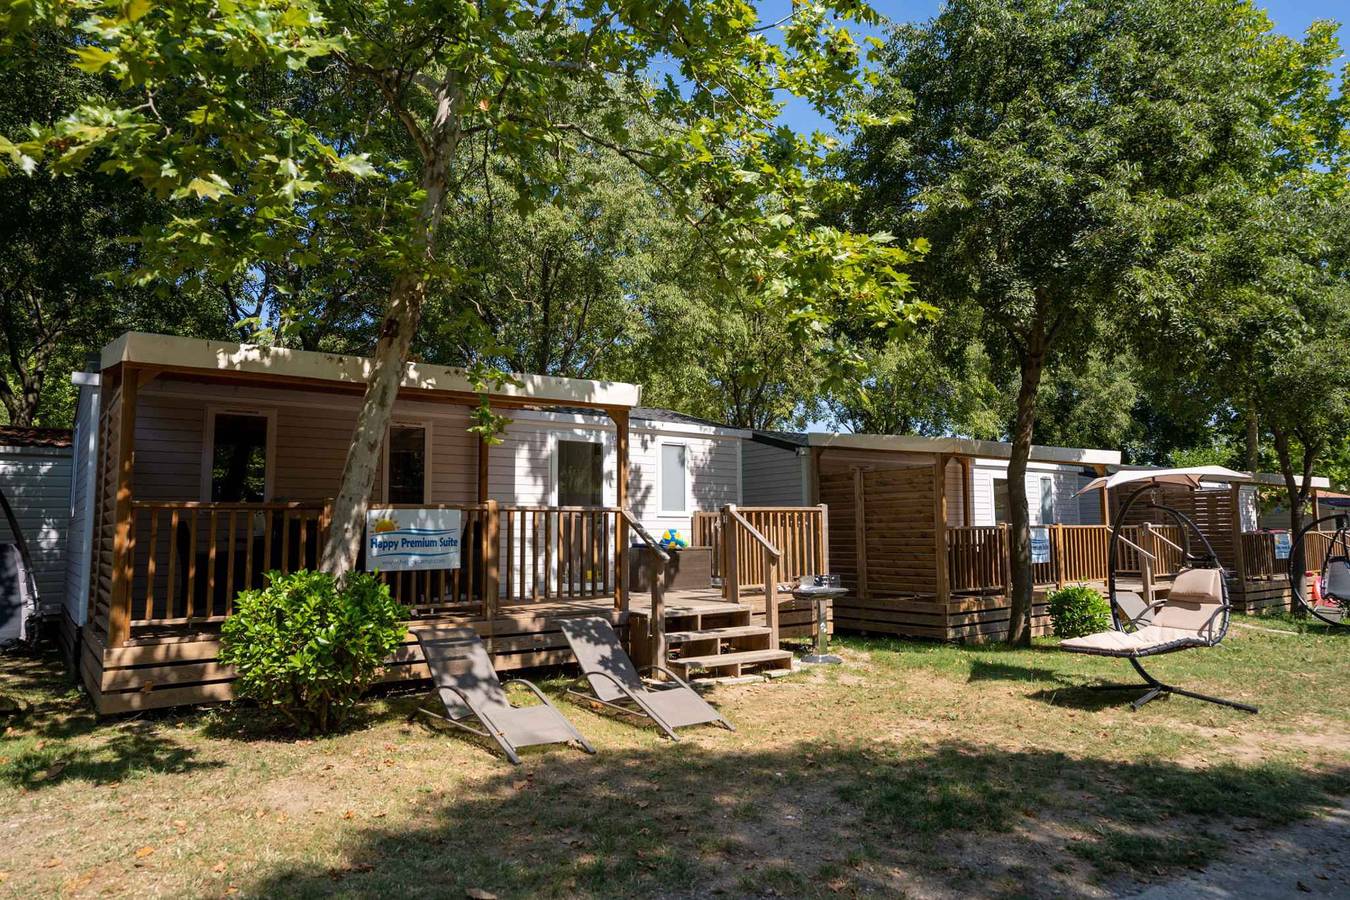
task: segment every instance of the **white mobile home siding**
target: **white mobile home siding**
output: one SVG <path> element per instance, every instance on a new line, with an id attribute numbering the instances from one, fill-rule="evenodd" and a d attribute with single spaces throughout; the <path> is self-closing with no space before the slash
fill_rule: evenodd
<path id="1" fill-rule="evenodd" d="M 742 463 L 743 503 L 747 506 L 801 506 L 807 503 L 810 456 L 795 450 L 751 440 L 744 443 L 742 450 Z"/>
<path id="2" fill-rule="evenodd" d="M 715 510 L 726 504 L 741 502 L 741 445 L 746 441 L 738 434 L 673 423 L 634 419 L 630 424 L 628 506 L 653 536 L 671 527 L 690 537 L 692 512 Z M 559 440 L 596 442 L 603 446 L 603 504 L 613 505 L 616 499 L 617 455 L 612 424 L 593 417 L 561 414 L 533 413 L 519 414 L 507 428 L 502 443 L 491 448 L 489 457 L 490 495 L 499 502 L 520 505 L 556 505 L 557 499 L 556 446 Z M 679 512 L 663 511 L 659 500 L 661 444 L 670 443 L 685 445 L 687 478 L 685 510 Z"/>
<path id="3" fill-rule="evenodd" d="M 58 611 L 63 603 L 65 592 L 67 532 L 69 517 L 71 465 L 71 448 L 0 446 L 0 486 L 12 507 L 33 559 L 34 576 L 38 589 L 42 613 Z M 0 515 L 0 542 L 12 542 L 14 538 L 4 517 Z"/>
<path id="4" fill-rule="evenodd" d="M 1032 524 L 1102 524 L 1100 512 L 1100 498 L 1096 493 L 1075 497 L 1076 493 L 1093 478 L 1078 466 L 1030 462 L 1026 476 L 1025 488 Z M 994 480 L 1007 478 L 1007 462 L 1003 460 L 978 459 L 973 462 L 972 473 L 973 488 L 972 499 L 974 525 L 996 525 L 994 497 Z M 1042 481 L 1043 477 L 1050 477 L 1054 501 L 1054 521 L 1042 521 Z"/>

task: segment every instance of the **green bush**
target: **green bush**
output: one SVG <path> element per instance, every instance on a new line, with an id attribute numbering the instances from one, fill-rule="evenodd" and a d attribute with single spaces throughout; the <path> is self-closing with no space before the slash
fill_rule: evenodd
<path id="1" fill-rule="evenodd" d="M 239 594 L 233 614 L 223 622 L 221 660 L 237 668 L 236 694 L 282 711 L 301 731 L 326 733 L 339 727 L 405 633 L 402 607 L 391 597 L 387 586 L 370 574 L 351 573 L 340 588 L 331 575 L 302 570 L 293 574 L 267 573 L 268 586 Z"/>
<path id="2" fill-rule="evenodd" d="M 1055 635 L 1061 638 L 1079 637 L 1110 629 L 1112 622 L 1109 603 L 1098 591 L 1083 585 L 1073 585 L 1052 592 L 1047 599 L 1049 613 Z"/>

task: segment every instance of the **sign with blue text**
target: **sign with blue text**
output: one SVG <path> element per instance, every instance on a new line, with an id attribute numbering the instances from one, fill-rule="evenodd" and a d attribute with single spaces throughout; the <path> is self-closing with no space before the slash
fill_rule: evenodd
<path id="1" fill-rule="evenodd" d="M 1030 527 L 1030 541 L 1031 563 L 1036 564 L 1047 563 L 1051 562 L 1051 549 L 1049 528 L 1041 526 L 1041 527 Z"/>
<path id="2" fill-rule="evenodd" d="M 372 508 L 368 510 L 366 538 L 366 570 L 386 572 L 437 569 L 455 569 L 461 566 L 461 511 L 454 509 L 424 508 Z"/>
<path id="3" fill-rule="evenodd" d="M 1281 560 L 1285 560 L 1289 559 L 1292 548 L 1292 536 L 1288 531 L 1274 532 L 1274 540 L 1275 558 Z"/>

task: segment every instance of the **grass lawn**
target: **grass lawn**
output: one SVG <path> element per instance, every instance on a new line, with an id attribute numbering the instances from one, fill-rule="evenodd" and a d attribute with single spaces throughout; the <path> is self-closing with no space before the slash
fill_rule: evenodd
<path id="1" fill-rule="evenodd" d="M 55 661 L 7 658 L 0 662 L 0 691 L 33 703 L 0 737 L 0 815 L 5 823 L 0 895 L 360 895 L 461 896 L 474 889 L 500 896 L 660 896 L 743 895 L 1086 896 L 1178 873 L 1259 832 L 1317 812 L 1330 798 L 1350 794 L 1350 633 L 1303 630 L 1280 621 L 1240 619 L 1223 648 L 1160 658 L 1154 668 L 1165 680 L 1261 705 L 1259 717 L 1175 697 L 1130 713 L 1131 692 L 1089 692 L 1082 685 L 1133 676 L 1126 662 L 1060 654 L 1048 643 L 1017 651 L 855 638 L 836 640 L 845 667 L 807 671 L 769 683 L 718 687 L 710 695 L 740 730 L 696 729 L 674 745 L 655 732 L 559 699 L 560 706 L 600 750 L 594 758 L 567 747 L 527 751 L 523 766 L 511 767 L 480 744 L 409 721 L 419 696 L 389 696 L 366 703 L 367 717 L 346 734 L 316 741 L 285 737 L 256 709 L 219 709 L 96 722 Z M 563 680 L 544 684 L 558 698 Z"/>

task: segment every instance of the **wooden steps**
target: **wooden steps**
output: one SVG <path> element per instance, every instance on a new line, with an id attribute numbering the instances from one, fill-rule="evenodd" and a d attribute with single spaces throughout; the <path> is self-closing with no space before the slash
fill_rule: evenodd
<path id="1" fill-rule="evenodd" d="M 708 678 L 736 677 L 762 671 L 791 670 L 792 652 L 772 647 L 772 632 L 766 625 L 756 624 L 755 610 L 751 604 L 727 602 L 715 590 L 704 592 L 685 592 L 669 598 L 665 610 L 667 657 L 666 664 L 681 677 Z"/>
<path id="2" fill-rule="evenodd" d="M 669 660 L 669 665 L 679 674 L 687 679 L 693 677 L 696 671 L 707 677 L 733 677 L 745 674 L 746 668 L 751 666 L 755 671 L 778 670 L 790 670 L 792 666 L 792 653 L 787 650 L 762 649 L 677 658 Z"/>
<path id="3" fill-rule="evenodd" d="M 751 625 L 743 625 L 718 628 L 710 628 L 690 631 L 668 632 L 666 638 L 668 644 L 704 641 L 714 639 L 726 640 L 724 639 L 764 636 L 769 635 L 770 630 L 767 626 Z"/>

